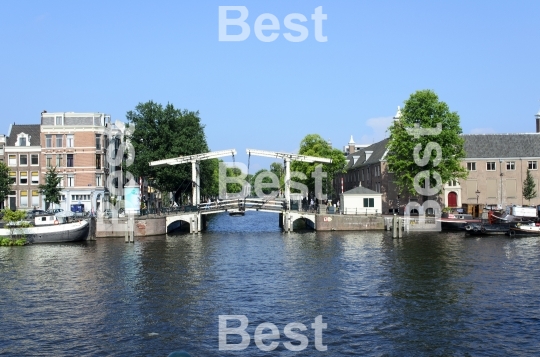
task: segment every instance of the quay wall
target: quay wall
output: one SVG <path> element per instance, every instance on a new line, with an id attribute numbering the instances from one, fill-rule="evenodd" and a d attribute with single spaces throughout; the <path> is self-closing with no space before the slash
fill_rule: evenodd
<path id="1" fill-rule="evenodd" d="M 127 218 L 109 219 L 104 218 L 95 220 L 95 233 L 93 238 L 117 238 L 124 237 L 127 229 Z M 165 216 L 161 217 L 143 218 L 136 218 L 134 222 L 134 237 L 144 237 L 149 236 L 162 235 L 167 233 L 167 229 Z M 175 222 L 178 226 L 170 227 L 168 228 L 172 230 L 180 227 L 181 222 Z"/>
<path id="2" fill-rule="evenodd" d="M 317 231 L 353 231 L 376 230 L 384 230 L 384 217 L 371 215 L 364 216 L 360 215 L 344 215 L 322 214 L 317 214 L 315 220 L 316 218 L 315 226 Z"/>

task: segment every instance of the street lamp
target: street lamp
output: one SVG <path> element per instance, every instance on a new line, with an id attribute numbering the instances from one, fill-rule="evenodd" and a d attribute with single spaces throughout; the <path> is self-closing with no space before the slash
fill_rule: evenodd
<path id="1" fill-rule="evenodd" d="M 477 218 L 480 214 L 479 204 L 478 206 L 478 204 L 480 191 L 477 189 L 475 193 L 476 193 L 477 199 L 477 203 L 475 209 Z"/>

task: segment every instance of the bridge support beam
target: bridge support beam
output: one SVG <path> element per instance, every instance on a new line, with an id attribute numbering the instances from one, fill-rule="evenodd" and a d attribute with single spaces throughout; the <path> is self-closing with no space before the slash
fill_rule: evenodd
<path id="1" fill-rule="evenodd" d="M 200 226 L 200 214 L 196 213 L 192 215 L 190 221 L 190 233 L 198 233 L 201 231 Z"/>

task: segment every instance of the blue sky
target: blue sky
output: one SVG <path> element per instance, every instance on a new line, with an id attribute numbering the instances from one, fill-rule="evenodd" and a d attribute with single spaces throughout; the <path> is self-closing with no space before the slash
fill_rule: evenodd
<path id="1" fill-rule="evenodd" d="M 120 120 L 138 103 L 150 100 L 200 112 L 211 150 L 235 148 L 242 153 L 235 160 L 247 163 L 245 148 L 295 152 L 305 134 L 318 133 L 341 149 L 353 134 L 356 143 L 371 143 L 383 138 L 386 126 L 400 105 L 416 90 L 431 89 L 459 115 L 464 133 L 530 132 L 535 130 L 534 116 L 540 108 L 540 50 L 539 1 L 496 2 L 480 1 L 246 1 L 92 1 L 3 1 L 1 5 L 0 108 L 1 132 L 7 134 L 9 123 L 39 123 L 40 111 L 105 112 Z M 250 37 L 242 42 L 218 42 L 218 6 L 245 6 L 249 12 Z M 280 20 L 279 39 L 269 43 L 259 41 L 253 31 L 255 19 L 262 13 L 271 13 Z M 289 13 L 300 13 L 307 17 L 308 39 L 298 43 L 287 42 L 283 20 Z M 319 5 L 328 18 L 323 24 L 323 33 L 328 42 L 316 42 L 311 15 Z M 261 158 L 252 161 L 253 170 L 267 166 L 274 160 Z"/>

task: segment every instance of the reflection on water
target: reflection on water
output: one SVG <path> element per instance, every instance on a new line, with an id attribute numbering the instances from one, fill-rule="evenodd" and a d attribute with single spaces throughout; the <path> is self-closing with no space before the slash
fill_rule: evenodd
<path id="1" fill-rule="evenodd" d="M 166 356 L 172 351 L 184 349 L 196 356 L 213 356 L 324 355 L 313 347 L 313 330 L 306 331 L 310 344 L 304 352 L 292 353 L 281 345 L 273 352 L 260 352 L 253 342 L 245 351 L 224 353 L 218 350 L 218 315 L 246 315 L 249 320 L 248 332 L 253 336 L 255 327 L 262 322 L 272 322 L 282 330 L 289 322 L 300 322 L 309 326 L 319 314 L 328 325 L 322 336 L 330 356 L 424 356 L 535 355 L 540 348 L 537 338 L 540 332 L 539 306 L 540 280 L 539 264 L 540 242 L 537 238 L 465 238 L 460 234 L 412 234 L 399 241 L 382 232 L 317 232 L 283 233 L 279 230 L 277 214 L 249 212 L 244 217 L 216 216 L 210 220 L 207 233 L 195 235 L 182 233 L 138 240 L 135 244 L 127 244 L 121 239 L 105 239 L 85 243 L 1 248 L 0 253 L 0 317 L 3 324 L 0 355 L 13 356 L 41 355 L 62 356 Z"/>

